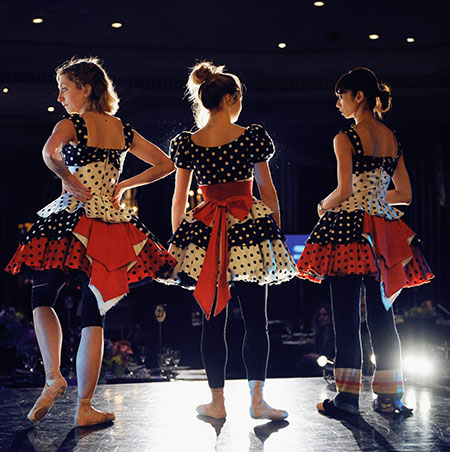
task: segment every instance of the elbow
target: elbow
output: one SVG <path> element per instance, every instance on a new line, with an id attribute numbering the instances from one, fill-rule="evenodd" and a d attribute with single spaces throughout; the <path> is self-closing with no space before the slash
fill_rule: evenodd
<path id="1" fill-rule="evenodd" d="M 164 164 L 164 170 L 166 174 L 167 175 L 173 173 L 175 170 L 175 166 L 172 160 L 167 160 L 169 161 Z"/>
<path id="2" fill-rule="evenodd" d="M 412 195 L 410 192 L 407 197 L 406 196 L 404 203 L 405 201 L 405 204 L 409 206 L 411 204 L 412 200 Z"/>

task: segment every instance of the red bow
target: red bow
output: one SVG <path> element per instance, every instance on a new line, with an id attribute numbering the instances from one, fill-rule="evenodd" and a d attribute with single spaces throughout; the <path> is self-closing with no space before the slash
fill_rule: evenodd
<path id="1" fill-rule="evenodd" d="M 226 213 L 228 212 L 241 221 L 249 214 L 253 201 L 253 197 L 246 195 L 239 195 L 237 196 L 232 196 L 224 200 L 218 200 L 212 199 L 194 210 L 194 217 L 203 223 L 208 226 L 214 221 L 213 227 L 208 246 L 200 275 L 194 292 L 194 296 L 201 307 L 207 318 L 209 320 L 215 299 L 219 257 L 219 250 L 221 247 L 220 266 L 220 271 L 218 280 L 217 299 L 215 314 L 216 317 L 226 306 L 231 297 L 230 291 L 227 281 L 228 251 L 227 228 Z"/>

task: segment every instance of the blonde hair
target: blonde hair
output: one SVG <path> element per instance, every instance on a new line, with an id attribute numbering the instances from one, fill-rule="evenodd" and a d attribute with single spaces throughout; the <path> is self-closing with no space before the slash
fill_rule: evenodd
<path id="1" fill-rule="evenodd" d="M 112 81 L 104 69 L 100 60 L 96 57 L 80 58 L 73 57 L 56 68 L 56 76 L 57 80 L 64 74 L 80 89 L 89 84 L 92 89 L 88 100 L 89 104 L 87 110 L 96 111 L 113 115 L 118 111 L 120 100 L 116 92 Z"/>
<path id="2" fill-rule="evenodd" d="M 224 95 L 228 94 L 235 96 L 242 94 L 242 85 L 239 79 L 236 75 L 225 72 L 225 66 L 215 66 L 212 62 L 204 61 L 196 64 L 190 69 L 190 73 L 186 87 L 186 94 L 191 102 L 196 125 L 200 128 L 204 126 L 208 120 L 211 112 L 219 109 Z"/>

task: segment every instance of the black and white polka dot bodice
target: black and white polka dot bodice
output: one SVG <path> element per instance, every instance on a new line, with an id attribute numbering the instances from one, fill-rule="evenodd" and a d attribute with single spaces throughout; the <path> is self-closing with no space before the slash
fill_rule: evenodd
<path id="1" fill-rule="evenodd" d="M 347 135 L 351 142 L 355 151 L 353 158 L 352 191 L 352 195 L 338 207 L 329 210 L 336 211 L 343 210 L 349 212 L 359 211 L 361 210 L 371 215 L 381 216 L 391 220 L 400 218 L 404 213 L 389 205 L 385 199 L 386 194 L 393 174 L 397 166 L 401 153 L 400 143 L 398 146 L 399 149 L 396 157 L 378 157 L 365 155 L 360 138 L 354 128 L 351 127 L 343 130 Z"/>
<path id="2" fill-rule="evenodd" d="M 272 140 L 262 126 L 254 124 L 246 128 L 243 134 L 233 141 L 224 145 L 212 147 L 203 147 L 192 142 L 191 132 L 183 132 L 174 138 L 170 144 L 170 155 L 177 168 L 182 168 L 194 171 L 199 185 L 205 185 L 241 181 L 253 177 L 253 168 L 256 163 L 269 160 L 273 155 L 275 151 Z"/>
<path id="3" fill-rule="evenodd" d="M 65 193 L 38 212 L 39 216 L 46 218 L 52 214 L 64 211 L 71 213 L 83 208 L 87 217 L 100 219 L 106 222 L 112 223 L 129 222 L 132 216 L 132 210 L 116 210 L 111 202 L 111 198 L 123 167 L 124 160 L 133 140 L 133 128 L 128 124 L 123 125 L 125 144 L 123 149 L 104 149 L 87 145 L 88 137 L 88 131 L 84 119 L 79 114 L 74 114 L 67 117 L 75 126 L 78 141 L 76 145 L 69 143 L 65 144 L 61 152 L 68 170 L 90 189 L 93 196 L 90 200 L 83 202 L 78 200 L 69 193 Z"/>

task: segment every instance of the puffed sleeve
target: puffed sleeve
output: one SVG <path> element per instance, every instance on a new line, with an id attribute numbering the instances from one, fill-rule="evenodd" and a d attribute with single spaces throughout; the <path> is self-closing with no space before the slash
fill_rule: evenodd
<path id="1" fill-rule="evenodd" d="M 249 157 L 251 163 L 254 164 L 261 162 L 270 160 L 275 152 L 275 148 L 273 142 L 271 138 L 262 126 L 258 125 L 251 125 L 251 149 Z"/>
<path id="2" fill-rule="evenodd" d="M 172 160 L 177 168 L 181 168 L 185 169 L 192 170 L 193 168 L 187 142 L 187 133 L 183 132 L 171 140 L 169 148 L 169 155 Z"/>

